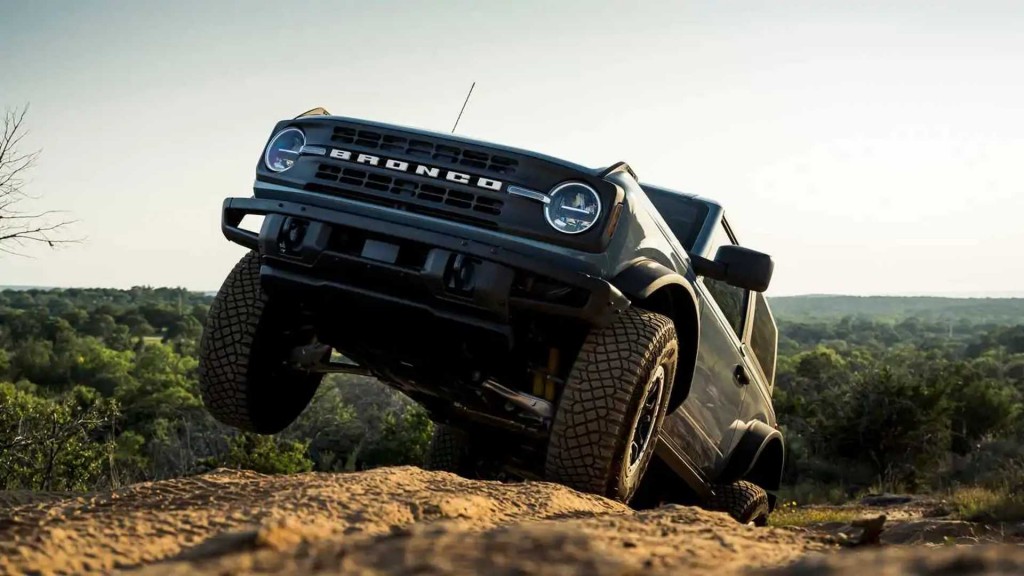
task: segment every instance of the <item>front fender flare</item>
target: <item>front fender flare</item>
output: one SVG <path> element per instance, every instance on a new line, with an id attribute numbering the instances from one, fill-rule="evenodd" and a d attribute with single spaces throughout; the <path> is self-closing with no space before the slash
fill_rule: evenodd
<path id="1" fill-rule="evenodd" d="M 697 300 L 691 284 L 684 277 L 665 266 L 653 260 L 644 258 L 635 262 L 618 274 L 612 282 L 617 288 L 633 300 L 645 300 L 658 290 L 670 284 L 677 285 L 687 291 L 693 300 Z"/>
<path id="2" fill-rule="evenodd" d="M 680 354 L 677 366 L 677 374 L 672 390 L 668 410 L 673 411 L 681 405 L 689 393 L 696 365 L 700 333 L 700 317 L 697 297 L 691 282 L 686 278 L 654 260 L 640 259 L 621 272 L 612 280 L 612 284 L 630 299 L 633 305 L 668 316 L 673 320 L 680 346 Z"/>

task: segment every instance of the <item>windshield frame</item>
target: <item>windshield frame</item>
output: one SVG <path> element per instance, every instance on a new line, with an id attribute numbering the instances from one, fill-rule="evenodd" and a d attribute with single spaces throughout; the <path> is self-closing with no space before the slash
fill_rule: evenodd
<path id="1" fill-rule="evenodd" d="M 643 185 L 644 191 L 667 225 L 674 236 L 687 253 L 694 253 L 695 249 L 699 249 L 709 220 L 715 216 L 716 212 L 711 204 L 698 197 L 648 185 Z M 696 218 L 691 222 L 685 222 L 686 227 L 686 237 L 680 236 L 678 226 L 682 222 L 673 218 L 673 214 L 683 207 L 694 210 L 693 214 Z"/>

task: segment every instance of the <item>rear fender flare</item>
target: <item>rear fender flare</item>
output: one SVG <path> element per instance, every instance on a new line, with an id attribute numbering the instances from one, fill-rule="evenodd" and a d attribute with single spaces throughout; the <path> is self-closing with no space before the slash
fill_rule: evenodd
<path id="1" fill-rule="evenodd" d="M 748 480 L 770 492 L 776 491 L 780 487 L 785 457 L 784 439 L 780 431 L 759 420 L 748 423 L 719 478 L 717 483 L 727 483 L 739 480 Z M 773 494 L 769 494 L 773 508 L 775 499 Z"/>

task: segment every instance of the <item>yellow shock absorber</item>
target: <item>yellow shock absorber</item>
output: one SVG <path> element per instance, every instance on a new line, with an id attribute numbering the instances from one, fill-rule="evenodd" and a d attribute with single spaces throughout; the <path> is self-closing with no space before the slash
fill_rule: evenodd
<path id="1" fill-rule="evenodd" d="M 533 371 L 533 396 L 542 397 L 545 391 L 545 376 L 542 370 L 537 369 Z"/>
<path id="2" fill-rule="evenodd" d="M 559 351 L 555 348 L 550 348 L 547 369 L 547 374 L 548 378 L 545 378 L 545 382 L 544 397 L 550 401 L 554 401 L 556 394 L 555 385 L 555 381 L 551 378 L 558 374 L 559 362 Z"/>

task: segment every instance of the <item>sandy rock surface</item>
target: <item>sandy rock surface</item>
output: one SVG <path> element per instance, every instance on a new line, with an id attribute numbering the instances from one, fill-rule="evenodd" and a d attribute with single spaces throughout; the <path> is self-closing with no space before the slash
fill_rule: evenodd
<path id="1" fill-rule="evenodd" d="M 996 575 L 1005 566 L 1024 574 L 1024 550 L 1014 547 L 888 548 L 864 551 L 840 551 L 824 537 L 805 530 L 740 526 L 724 515 L 678 505 L 636 513 L 623 505 L 547 483 L 506 484 L 471 481 L 449 474 L 401 467 L 350 474 L 309 474 L 277 476 L 222 470 L 196 477 L 137 485 L 113 492 L 75 497 L 52 494 L 32 503 L 25 494 L 0 501 L 0 573 L 287 574 L 717 574 L 863 574 L 864 561 L 887 567 L 933 566 L 920 559 L 942 563 L 942 553 Z M 896 570 L 900 573 L 949 573 Z"/>

